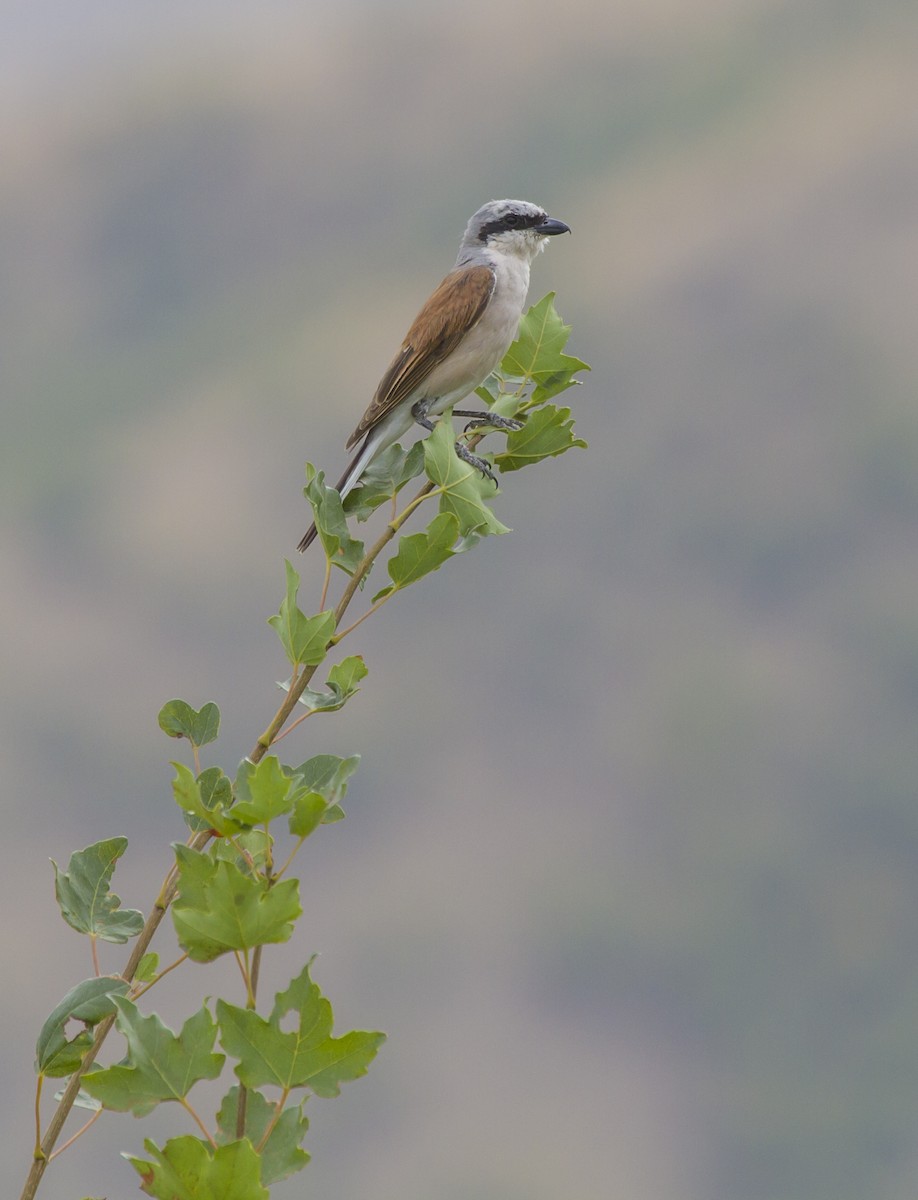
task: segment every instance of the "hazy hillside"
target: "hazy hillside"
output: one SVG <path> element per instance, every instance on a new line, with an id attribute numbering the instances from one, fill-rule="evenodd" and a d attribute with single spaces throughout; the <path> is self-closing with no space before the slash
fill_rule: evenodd
<path id="1" fill-rule="evenodd" d="M 918 344 L 914 332 L 918 218 L 917 18 L 913 4 L 718 0 L 553 5 L 249 7 L 225 21 L 149 11 L 99 31 L 100 8 L 69 52 L 62 36 L 20 71 L 0 125 L 0 497 L 4 818 L 3 949 L 15 986 L 4 991 L 2 1158 L 24 1176 L 31 1148 L 31 1043 L 41 1013 L 90 967 L 54 911 L 49 857 L 119 832 L 132 840 L 120 891 L 127 903 L 147 907 L 179 831 L 156 710 L 171 695 L 224 709 L 223 762 L 242 757 L 270 714 L 283 665 L 264 621 L 280 600 L 284 566 L 308 520 L 300 492 L 306 457 L 335 473 L 350 429 L 419 303 L 450 264 L 466 217 L 490 195 L 533 198 L 574 228 L 534 265 L 532 299 L 551 289 L 593 374 L 573 399 L 590 450 L 509 482 L 498 513 L 515 532 L 438 574 L 364 628 L 369 677 L 359 700 L 299 747 L 364 755 L 344 822 L 311 853 L 304 939 L 269 963 L 268 989 L 311 953 L 342 1022 L 388 1029 L 391 1039 L 369 1077 L 311 1115 L 313 1164 L 278 1195 L 455 1200 L 911 1200 L 918 1153 L 918 735 Z M 133 1195 L 133 1175 L 116 1153 L 139 1146 L 143 1126 L 114 1118 L 47 1177 L 42 1200 Z M 177 1021 L 193 1001 L 179 978 L 157 1005 Z M 316 589 L 320 563 L 302 561 L 305 588 Z"/>

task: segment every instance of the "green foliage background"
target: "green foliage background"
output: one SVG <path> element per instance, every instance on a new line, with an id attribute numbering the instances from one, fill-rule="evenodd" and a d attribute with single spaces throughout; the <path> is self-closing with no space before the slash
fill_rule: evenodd
<path id="1" fill-rule="evenodd" d="M 447 267 L 467 215 L 490 195 L 537 199 L 575 230 L 534 265 L 533 298 L 551 288 L 593 375 L 571 402 L 590 450 L 513 479 L 498 515 L 515 530 L 453 572 L 438 572 L 366 625 L 367 684 L 335 721 L 306 723 L 300 754 L 362 752 L 344 827 L 329 830 L 304 873 L 304 907 L 315 915 L 291 954 L 315 964 L 343 1029 L 370 1019 L 391 1041 L 361 1086 L 312 1118 L 308 1175 L 278 1195 L 406 1196 L 684 1200 L 897 1200 L 914 1195 L 917 1058 L 918 519 L 918 347 L 914 335 L 916 11 L 904 2 L 717 0 L 550 4 L 285 6 L 167 6 L 45 5 L 6 36 L 0 191 L 0 500 L 4 947 L 2 1157 L 21 1160 L 30 1135 L 31 1039 L 70 981 L 86 973 L 82 942 L 57 917 L 49 859 L 118 833 L 130 840 L 116 883 L 126 907 L 144 907 L 158 885 L 176 819 L 157 711 L 168 696 L 221 701 L 224 744 L 245 753 L 272 710 L 284 666 L 263 617 L 277 609 L 279 568 L 310 519 L 299 495 L 307 456 L 336 478 L 347 434 L 422 298 Z M 120 1116 L 73 1153 L 108 1195 L 130 1194 L 134 1174 L 115 1152 L 149 1131 Z M 69 1167 L 42 1185 L 47 1200 L 70 1200 Z M 178 993 L 162 1015 L 175 1028 L 195 1009 Z M 269 962 L 266 995 L 291 974 Z"/>

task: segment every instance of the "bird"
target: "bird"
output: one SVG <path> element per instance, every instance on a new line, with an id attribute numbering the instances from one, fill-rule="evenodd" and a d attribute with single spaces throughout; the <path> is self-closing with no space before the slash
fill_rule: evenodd
<path id="1" fill-rule="evenodd" d="M 540 206 L 520 199 L 488 200 L 468 221 L 454 266 L 421 308 L 380 382 L 370 403 L 346 444 L 347 450 L 360 446 L 335 487 L 342 499 L 353 489 L 372 460 L 417 424 L 428 432 L 434 430 L 433 418 L 474 391 L 500 363 L 517 333 L 529 286 L 531 263 L 552 237 L 571 231 L 567 224 L 552 217 Z M 456 414 L 499 429 L 517 429 L 520 423 L 487 414 L 454 410 Z M 458 442 L 455 450 L 464 461 L 494 480 L 489 464 Z M 318 534 L 313 523 L 297 547 L 304 552 Z"/>

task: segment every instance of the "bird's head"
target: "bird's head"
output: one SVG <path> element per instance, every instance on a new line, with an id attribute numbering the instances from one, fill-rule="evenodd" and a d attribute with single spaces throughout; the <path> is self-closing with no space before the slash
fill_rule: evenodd
<path id="1" fill-rule="evenodd" d="M 540 206 L 521 200 L 504 199 L 489 201 L 476 212 L 468 223 L 462 243 L 462 251 L 473 252 L 485 249 L 513 255 L 531 261 L 552 236 L 571 231 L 564 222 L 550 217 Z"/>

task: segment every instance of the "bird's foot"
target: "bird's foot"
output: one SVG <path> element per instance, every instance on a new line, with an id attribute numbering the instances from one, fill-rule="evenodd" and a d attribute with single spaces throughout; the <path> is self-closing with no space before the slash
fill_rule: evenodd
<path id="1" fill-rule="evenodd" d="M 463 443 L 457 441 L 455 448 L 458 457 L 464 462 L 480 472 L 488 479 L 497 486 L 499 482 L 490 465 L 487 461 L 471 453 Z"/>
<path id="2" fill-rule="evenodd" d="M 466 432 L 476 429 L 485 427 L 507 432 L 514 432 L 523 428 L 524 422 L 514 419 L 502 417 L 489 412 L 482 413 L 458 410 L 454 410 L 454 415 L 472 418 L 465 427 Z"/>

